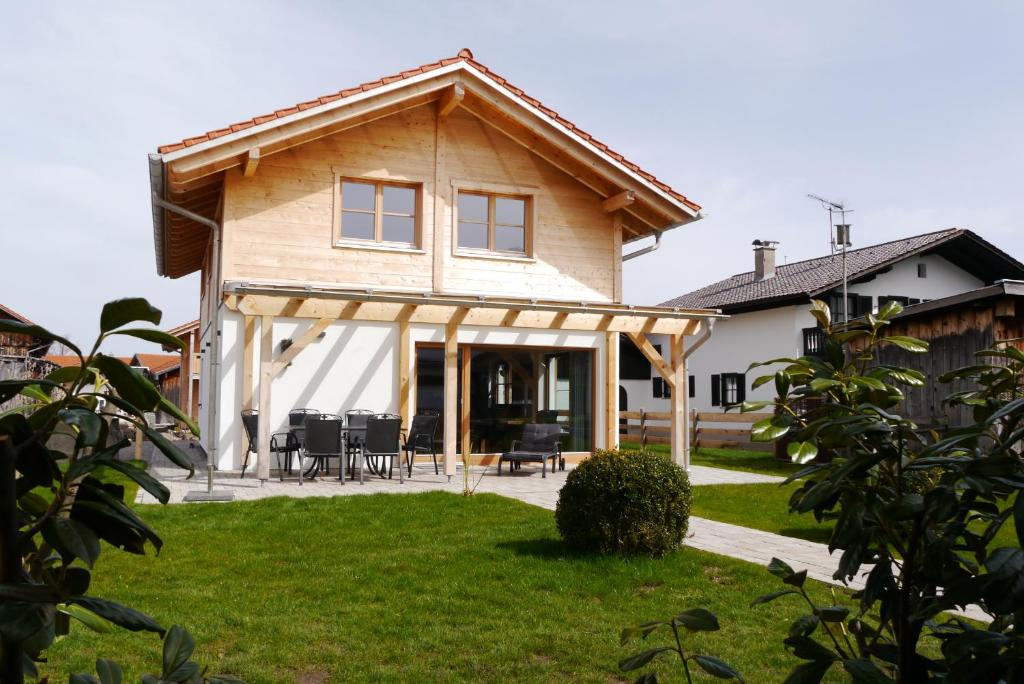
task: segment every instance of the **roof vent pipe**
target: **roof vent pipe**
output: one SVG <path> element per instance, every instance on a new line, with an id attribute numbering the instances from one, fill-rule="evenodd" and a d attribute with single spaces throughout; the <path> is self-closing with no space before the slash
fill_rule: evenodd
<path id="1" fill-rule="evenodd" d="M 771 278 L 775 276 L 775 252 L 778 241 L 762 240 L 753 240 L 755 263 L 755 280 L 760 281 Z"/>

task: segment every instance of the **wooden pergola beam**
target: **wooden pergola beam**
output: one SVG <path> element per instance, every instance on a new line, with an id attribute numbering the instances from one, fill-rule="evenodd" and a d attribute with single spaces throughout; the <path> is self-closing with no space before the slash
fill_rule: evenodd
<path id="1" fill-rule="evenodd" d="M 307 347 L 309 343 L 320 336 L 334 321 L 334 319 L 326 318 L 321 318 L 316 321 L 299 339 L 294 342 L 285 350 L 280 355 L 274 364 L 274 376 L 278 375 L 282 370 L 292 363 L 295 358 Z"/>
<path id="2" fill-rule="evenodd" d="M 676 395 L 675 388 L 675 375 L 672 367 L 667 364 L 662 357 L 649 341 L 644 333 L 638 333 L 628 332 L 627 334 L 632 342 L 641 352 L 658 372 L 661 376 L 673 389 L 672 395 Z"/>
<path id="3" fill-rule="evenodd" d="M 552 330 L 572 330 L 594 332 L 619 332 L 649 334 L 695 334 L 700 328 L 700 318 L 662 317 L 653 314 L 635 313 L 608 314 L 597 311 L 590 313 L 583 309 L 576 312 L 525 309 L 515 310 L 483 304 L 476 306 L 460 306 L 444 304 L 418 304 L 411 312 L 404 303 L 369 301 L 365 302 L 316 297 L 300 298 L 278 295 L 247 294 L 242 296 L 230 295 L 226 300 L 226 306 L 245 315 L 258 316 L 266 315 L 305 318 L 384 322 L 400 322 L 403 318 L 413 324 L 434 324 L 445 325 L 461 310 L 461 325 Z"/>

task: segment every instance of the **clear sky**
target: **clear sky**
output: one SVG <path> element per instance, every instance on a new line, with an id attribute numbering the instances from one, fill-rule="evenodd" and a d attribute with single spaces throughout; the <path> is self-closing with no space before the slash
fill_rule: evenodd
<path id="1" fill-rule="evenodd" d="M 76 340 L 92 340 L 102 302 L 122 296 L 145 296 L 165 312 L 165 325 L 197 318 L 199 285 L 195 275 L 174 281 L 156 276 L 145 155 L 159 145 L 447 56 L 469 46 L 477 58 L 704 206 L 708 218 L 666 235 L 661 251 L 627 263 L 625 297 L 632 303 L 655 303 L 752 267 L 751 241 L 756 238 L 780 240 L 779 263 L 828 252 L 827 215 L 806 193 L 842 200 L 851 206 L 855 247 L 952 226 L 968 227 L 1018 258 L 1024 258 L 1024 40 L 1024 3 L 1014 2 L 585 2 L 264 2 L 72 2 L 6 3 L 0 34 L 0 124 L 5 133 L 0 150 L 0 302 Z M 117 351 L 136 350 L 128 340 Z"/>

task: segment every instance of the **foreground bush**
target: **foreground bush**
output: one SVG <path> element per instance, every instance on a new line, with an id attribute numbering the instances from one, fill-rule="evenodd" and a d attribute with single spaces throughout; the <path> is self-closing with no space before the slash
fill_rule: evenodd
<path id="1" fill-rule="evenodd" d="M 560 495 L 556 510 L 556 521 L 559 532 L 568 545 L 581 550 L 604 553 L 663 555 L 678 548 L 685 538 L 692 502 L 691 488 L 686 472 L 661 456 L 645 451 L 602 451 L 597 452 L 570 473 Z"/>

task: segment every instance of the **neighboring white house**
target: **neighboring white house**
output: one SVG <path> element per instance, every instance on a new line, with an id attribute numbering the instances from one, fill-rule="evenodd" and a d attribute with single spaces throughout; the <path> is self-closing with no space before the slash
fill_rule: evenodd
<path id="1" fill-rule="evenodd" d="M 775 391 L 772 383 L 753 390 L 749 386 L 756 377 L 773 371 L 769 367 L 746 372 L 751 363 L 781 357 L 796 357 L 821 351 L 820 331 L 809 312 L 811 298 L 828 302 L 834 321 L 842 320 L 842 259 L 839 253 L 813 259 L 775 266 L 775 243 L 755 241 L 754 270 L 733 276 L 665 302 L 659 306 L 718 309 L 731 317 L 716 324 L 713 336 L 688 361 L 690 407 L 700 411 L 718 411 L 730 404 L 748 400 L 769 400 Z M 847 256 L 849 318 L 873 312 L 890 299 L 912 304 L 962 293 L 1005 279 L 1019 279 L 1024 273 L 1024 265 L 967 229 L 948 229 L 848 251 Z M 625 403 L 629 410 L 667 411 L 666 386 L 635 349 L 623 340 L 620 373 L 620 405 Z M 664 341 L 652 335 L 650 341 L 667 351 Z"/>
<path id="2" fill-rule="evenodd" d="M 258 409 L 258 477 L 269 477 L 269 432 L 285 429 L 291 409 L 310 408 L 335 414 L 358 408 L 401 415 L 406 425 L 417 412 L 432 411 L 442 416 L 445 473 L 454 474 L 457 454 L 487 462 L 519 438 L 525 422 L 556 422 L 564 427 L 563 447 L 571 460 L 617 443 L 618 334 L 668 334 L 681 349 L 683 336 L 698 335 L 716 313 L 622 304 L 623 245 L 700 219 L 699 206 L 462 51 L 458 55 L 164 146 L 149 158 L 158 273 L 174 278 L 200 271 L 201 417 L 204 444 L 221 470 L 251 463 L 239 413 Z M 686 411 L 683 400 L 675 408 L 673 454 L 683 459 Z M 682 379 L 685 361 L 680 354 L 672 368 Z"/>

